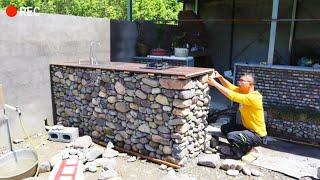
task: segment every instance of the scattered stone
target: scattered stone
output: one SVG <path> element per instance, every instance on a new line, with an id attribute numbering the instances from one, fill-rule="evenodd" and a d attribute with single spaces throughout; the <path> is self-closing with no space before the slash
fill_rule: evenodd
<path id="1" fill-rule="evenodd" d="M 70 155 L 77 155 L 78 151 L 75 149 L 70 149 L 69 152 Z"/>
<path id="2" fill-rule="evenodd" d="M 217 167 L 217 166 L 220 162 L 220 158 L 219 154 L 204 154 L 206 155 L 201 155 L 198 159 L 198 165 L 200 165 L 214 168 Z"/>
<path id="3" fill-rule="evenodd" d="M 105 171 L 107 171 L 107 170 L 115 168 L 116 164 L 116 160 L 114 158 L 110 159 L 109 158 L 105 158 L 103 162 L 102 161 L 102 166 Z"/>
<path id="4" fill-rule="evenodd" d="M 255 169 L 251 169 L 251 173 L 253 176 L 257 176 L 258 177 L 263 175 L 260 171 Z"/>
<path id="5" fill-rule="evenodd" d="M 85 136 L 79 137 L 77 138 L 73 144 L 74 148 L 82 148 L 82 149 L 90 147 L 92 143 L 92 140 L 90 136 L 86 135 Z"/>
<path id="6" fill-rule="evenodd" d="M 107 149 L 111 149 L 115 147 L 114 146 L 112 142 L 110 141 L 109 141 L 106 147 Z"/>
<path id="7" fill-rule="evenodd" d="M 69 155 L 69 159 L 76 159 L 76 160 L 80 158 L 76 155 Z"/>
<path id="8" fill-rule="evenodd" d="M 239 171 L 237 170 L 229 169 L 229 171 L 228 169 L 226 173 L 231 176 L 235 176 L 239 175 Z"/>
<path id="9" fill-rule="evenodd" d="M 93 173 L 97 171 L 97 166 L 93 164 L 92 164 L 88 167 L 88 171 Z"/>
<path id="10" fill-rule="evenodd" d="M 134 156 L 130 157 L 127 161 L 128 162 L 133 162 L 137 160 L 138 159 Z"/>
<path id="11" fill-rule="evenodd" d="M 103 152 L 102 157 L 105 158 L 110 158 L 117 157 L 119 154 L 119 152 L 110 148 L 108 148 Z"/>
<path id="12" fill-rule="evenodd" d="M 164 170 L 168 169 L 167 168 L 167 166 L 163 164 L 161 164 L 159 168 L 159 169 Z"/>
<path id="13" fill-rule="evenodd" d="M 51 161 L 46 161 L 41 163 L 40 162 L 39 169 L 39 173 L 50 172 L 52 167 L 51 163 L 49 162 Z"/>
<path id="14" fill-rule="evenodd" d="M 69 154 L 63 154 L 62 156 L 62 160 L 70 159 L 69 158 Z"/>
<path id="15" fill-rule="evenodd" d="M 127 153 L 119 153 L 118 157 L 124 157 L 128 155 Z"/>
<path id="16" fill-rule="evenodd" d="M 244 174 L 248 176 L 251 176 L 251 172 L 250 168 L 249 168 L 245 166 L 245 168 L 244 166 L 242 170 L 243 174 Z"/>
<path id="17" fill-rule="evenodd" d="M 100 174 L 98 178 L 98 180 L 105 180 L 117 177 L 118 175 L 118 173 L 113 169 L 109 169 L 106 171 L 103 170 Z"/>
<path id="18" fill-rule="evenodd" d="M 238 170 L 242 170 L 244 166 L 244 164 L 240 161 L 235 160 L 231 159 L 225 159 L 222 163 L 222 165 L 220 167 L 221 169 L 226 170 L 233 169 Z"/>
<path id="19" fill-rule="evenodd" d="M 100 156 L 102 155 L 103 151 L 101 148 L 92 148 L 88 150 L 85 154 L 85 158 L 86 158 L 88 162 L 94 161 L 96 159 Z"/>
<path id="20" fill-rule="evenodd" d="M 170 175 L 175 175 L 176 173 L 174 169 L 172 168 L 168 168 L 167 170 L 167 174 Z"/>

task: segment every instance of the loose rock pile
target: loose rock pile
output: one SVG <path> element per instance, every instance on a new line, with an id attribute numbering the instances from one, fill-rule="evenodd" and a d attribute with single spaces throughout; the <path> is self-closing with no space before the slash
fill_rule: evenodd
<path id="1" fill-rule="evenodd" d="M 215 147 L 212 147 L 212 149 L 216 149 L 217 151 L 212 152 L 208 152 L 205 154 L 201 154 L 198 158 L 198 165 L 213 168 L 219 168 L 226 171 L 226 174 L 230 176 L 238 176 L 241 171 L 244 175 L 251 176 L 262 176 L 263 174 L 259 171 L 255 169 L 252 169 L 240 160 L 228 159 L 221 160 L 219 156 L 228 157 L 232 155 L 232 154 L 229 146 L 225 145 L 219 145 Z"/>
<path id="2" fill-rule="evenodd" d="M 91 173 L 97 172 L 98 168 L 102 166 L 102 171 L 99 176 L 99 179 L 103 180 L 106 179 L 114 178 L 119 176 L 117 172 L 114 169 L 116 165 L 116 161 L 113 157 L 122 156 L 127 156 L 127 154 L 120 153 L 117 151 L 112 149 L 113 145 L 110 141 L 106 148 L 97 147 L 93 144 L 90 136 L 85 136 L 77 138 L 75 142 L 69 144 L 65 149 L 55 156 L 51 158 L 49 164 L 55 165 L 59 160 L 72 159 L 77 159 L 85 165 L 83 171 L 93 172 Z M 44 167 L 42 172 L 47 172 L 48 167 L 46 166 L 47 162 L 45 162 L 40 165 L 40 167 Z"/>
<path id="3" fill-rule="evenodd" d="M 52 78 L 52 87 L 57 118 L 58 122 L 66 126 L 70 126 L 79 127 L 80 134 L 90 135 L 94 139 L 106 142 L 112 141 L 116 145 L 125 149 L 130 150 L 178 164 L 182 164 L 190 157 L 194 157 L 204 150 L 206 144 L 210 139 L 206 138 L 204 129 L 207 124 L 206 120 L 211 99 L 207 82 L 208 75 L 201 76 L 190 79 L 182 80 L 175 76 L 154 75 L 118 72 L 113 72 L 102 69 L 88 69 L 73 67 L 52 66 L 51 70 Z"/>

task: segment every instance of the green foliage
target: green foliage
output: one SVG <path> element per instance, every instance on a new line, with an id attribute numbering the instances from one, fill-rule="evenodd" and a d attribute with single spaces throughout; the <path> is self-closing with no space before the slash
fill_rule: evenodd
<path id="1" fill-rule="evenodd" d="M 320 124 L 320 112 L 314 110 L 306 109 L 296 109 L 295 107 L 289 106 L 271 106 L 267 108 L 266 109 L 269 117 L 282 120 L 288 121 L 292 121 L 299 122 L 299 121 L 306 122 L 310 122 L 318 124 Z"/>
<path id="2" fill-rule="evenodd" d="M 134 0 L 133 3 L 133 19 L 138 20 L 150 20 L 154 21 L 158 23 L 162 23 L 171 24 L 177 21 L 178 14 L 182 9 L 182 3 L 178 3 L 177 0 Z"/>
<path id="3" fill-rule="evenodd" d="M 18 9 L 22 6 L 26 6 L 39 7 L 41 13 L 47 13 L 62 14 L 79 16 L 100 17 L 105 17 L 110 19 L 125 20 L 127 17 L 127 0 L 1 0 L 0 9 L 4 10 L 8 5 L 15 5 Z M 182 9 L 182 3 L 179 3 L 175 0 L 133 0 L 133 20 L 152 20 L 158 23 L 175 22 L 177 19 L 178 12 Z"/>

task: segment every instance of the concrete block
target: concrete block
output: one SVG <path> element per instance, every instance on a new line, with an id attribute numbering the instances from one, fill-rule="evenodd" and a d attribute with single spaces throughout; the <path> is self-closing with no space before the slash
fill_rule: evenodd
<path id="1" fill-rule="evenodd" d="M 58 142 L 63 142 L 67 143 L 72 142 L 77 138 L 79 137 L 79 132 L 78 128 L 72 127 L 65 127 L 62 129 L 50 129 L 48 133 L 49 137 L 49 141 L 50 140 Z"/>

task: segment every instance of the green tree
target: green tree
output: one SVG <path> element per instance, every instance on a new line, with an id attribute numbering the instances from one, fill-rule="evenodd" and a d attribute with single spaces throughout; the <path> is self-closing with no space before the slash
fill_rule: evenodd
<path id="1" fill-rule="evenodd" d="M 1 0 L 0 9 L 4 10 L 9 4 L 16 6 L 18 9 L 22 6 L 26 6 L 39 7 L 41 13 L 50 13 L 72 15 L 78 16 L 101 17 L 101 18 L 106 17 L 112 19 L 121 20 L 125 20 L 127 17 L 127 0 Z M 178 13 L 182 8 L 182 3 L 178 3 L 177 0 L 133 0 L 133 20 L 151 20 L 160 23 L 173 22 L 177 20 Z"/>
<path id="2" fill-rule="evenodd" d="M 178 12 L 182 10 L 182 3 L 178 3 L 177 0 L 133 0 L 133 19 L 136 20 L 150 20 L 154 21 L 158 23 L 168 23 L 166 22 L 172 23 L 176 21 L 177 21 Z"/>

